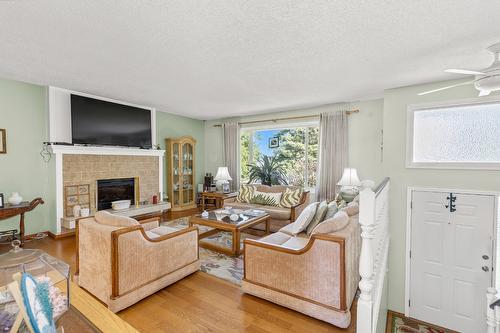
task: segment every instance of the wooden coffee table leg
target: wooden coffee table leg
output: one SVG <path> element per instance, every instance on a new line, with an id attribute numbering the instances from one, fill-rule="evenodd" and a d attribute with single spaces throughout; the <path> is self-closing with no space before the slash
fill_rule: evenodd
<path id="1" fill-rule="evenodd" d="M 266 225 L 266 234 L 270 234 L 270 219 L 268 218 L 265 223 Z"/>
<path id="2" fill-rule="evenodd" d="M 238 255 L 240 254 L 240 232 L 239 230 L 235 230 L 233 231 L 232 250 L 233 254 L 237 256 Z"/>

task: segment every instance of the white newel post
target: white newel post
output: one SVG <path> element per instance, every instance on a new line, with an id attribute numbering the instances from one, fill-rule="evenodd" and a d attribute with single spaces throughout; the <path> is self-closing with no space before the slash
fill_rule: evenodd
<path id="1" fill-rule="evenodd" d="M 357 310 L 357 333 L 371 333 L 373 330 L 372 326 L 373 320 L 373 301 L 372 297 L 373 281 L 373 248 L 372 244 L 375 213 L 375 193 L 370 189 L 364 189 L 360 194 L 360 211 L 359 220 L 361 227 L 362 244 L 360 257 L 359 272 L 361 279 L 359 286 L 361 293 L 358 301 Z"/>
<path id="2" fill-rule="evenodd" d="M 499 327 L 497 327 L 497 319 L 495 315 L 495 313 L 499 307 L 497 306 L 493 309 L 489 308 L 492 303 L 495 297 L 496 293 L 496 289 L 491 287 L 487 289 L 487 302 L 486 304 L 487 308 L 486 315 L 487 329 L 487 333 L 494 333 L 498 331 Z"/>

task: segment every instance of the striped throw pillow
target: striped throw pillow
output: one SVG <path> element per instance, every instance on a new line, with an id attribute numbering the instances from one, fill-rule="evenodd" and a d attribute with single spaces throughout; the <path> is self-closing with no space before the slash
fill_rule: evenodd
<path id="1" fill-rule="evenodd" d="M 286 188 L 281 198 L 279 206 L 286 208 L 290 208 L 296 205 L 300 202 L 301 199 L 303 194 L 303 190 L 300 188 L 294 189 Z"/>
<path id="2" fill-rule="evenodd" d="M 253 198 L 253 193 L 255 190 L 255 186 L 251 185 L 250 185 L 245 184 L 241 185 L 236 199 L 238 202 L 245 203 L 250 203 L 252 196 Z"/>

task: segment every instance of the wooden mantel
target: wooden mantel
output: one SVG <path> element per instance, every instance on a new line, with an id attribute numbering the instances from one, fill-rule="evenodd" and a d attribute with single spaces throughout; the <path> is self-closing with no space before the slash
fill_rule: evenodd
<path id="1" fill-rule="evenodd" d="M 145 149 L 134 148 L 118 147 L 108 147 L 86 146 L 60 145 L 54 145 L 50 145 L 52 153 L 56 155 L 61 154 L 71 154 L 94 155 L 106 155 L 139 156 L 154 156 L 163 157 L 165 153 L 165 150 Z"/>

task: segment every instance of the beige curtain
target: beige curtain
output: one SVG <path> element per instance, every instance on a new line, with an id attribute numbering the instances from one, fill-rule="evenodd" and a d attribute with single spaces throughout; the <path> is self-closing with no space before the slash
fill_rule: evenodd
<path id="1" fill-rule="evenodd" d="M 227 122 L 223 124 L 224 152 L 224 163 L 228 168 L 229 173 L 232 178 L 232 181 L 230 181 L 230 187 L 232 191 L 237 191 L 239 188 L 239 183 L 240 173 L 239 162 L 240 158 L 239 153 L 239 124 L 236 122 Z"/>
<path id="2" fill-rule="evenodd" d="M 316 201 L 333 200 L 336 195 L 337 183 L 342 176 L 343 170 L 347 165 L 348 159 L 348 117 L 346 112 L 351 108 L 348 104 L 338 104 L 335 111 L 322 113 L 320 115 L 320 133 L 319 160 L 317 174 Z"/>

